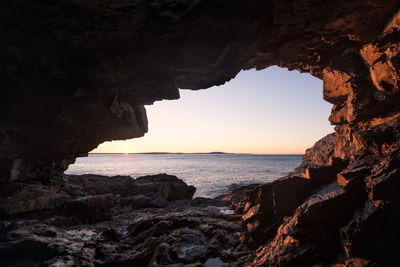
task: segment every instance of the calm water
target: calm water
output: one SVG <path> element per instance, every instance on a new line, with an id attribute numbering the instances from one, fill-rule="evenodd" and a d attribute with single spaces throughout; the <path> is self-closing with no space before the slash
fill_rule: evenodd
<path id="1" fill-rule="evenodd" d="M 262 155 L 240 154 L 131 154 L 127 155 L 117 154 L 91 154 L 87 157 L 77 159 L 75 164 L 71 165 L 66 173 L 69 174 L 98 174 L 111 176 L 114 175 L 129 175 L 135 178 L 140 176 L 153 174 L 164 173 L 175 175 L 190 185 L 194 185 L 197 189 L 195 196 L 213 197 L 226 192 L 239 186 L 255 183 L 267 183 L 285 175 L 290 172 L 301 163 L 302 155 Z"/>

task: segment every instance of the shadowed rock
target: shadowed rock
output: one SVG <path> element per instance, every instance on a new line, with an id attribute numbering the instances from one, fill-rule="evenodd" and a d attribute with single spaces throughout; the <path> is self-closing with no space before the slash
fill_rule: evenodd
<path id="1" fill-rule="evenodd" d="M 321 261 L 327 262 L 334 260 L 341 248 L 340 243 L 339 229 L 351 216 L 354 206 L 349 204 L 349 194 L 335 183 L 324 187 L 298 207 L 293 216 L 285 218 L 284 223 L 280 226 L 274 239 L 257 253 L 257 257 L 251 266 L 258 266 L 268 264 L 275 266 L 304 266 L 309 263 Z"/>

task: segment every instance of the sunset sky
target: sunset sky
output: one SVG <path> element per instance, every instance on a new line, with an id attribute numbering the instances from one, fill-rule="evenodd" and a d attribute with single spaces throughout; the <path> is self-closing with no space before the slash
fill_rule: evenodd
<path id="1" fill-rule="evenodd" d="M 91 152 L 104 153 L 170 152 L 204 152 L 219 151 L 237 153 L 278 154 L 300 154 L 322 137 L 329 133 L 334 132 L 328 121 L 331 105 L 322 99 L 322 81 L 315 78 L 310 75 L 275 67 L 259 71 L 252 70 L 240 72 L 235 79 L 221 86 L 198 91 L 180 90 L 181 99 L 171 101 L 161 101 L 146 107 L 149 123 L 149 131 L 143 138 L 120 141 L 105 142 Z"/>

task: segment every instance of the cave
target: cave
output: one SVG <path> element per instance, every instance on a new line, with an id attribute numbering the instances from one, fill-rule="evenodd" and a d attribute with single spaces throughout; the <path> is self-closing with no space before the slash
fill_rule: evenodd
<path id="1" fill-rule="evenodd" d="M 343 266 L 394 266 L 396 261 L 399 213 L 400 119 L 399 66 L 400 17 L 398 0 L 343 1 L 287 0 L 250 1 L 124 0 L 78 0 L 48 1 L 11 0 L 1 2 L 0 81 L 0 159 L 0 264 L 6 266 L 171 266 L 203 266 L 208 258 L 221 257 L 232 266 L 309 266 L 317 264 Z M 327 136 L 306 151 L 301 165 L 289 176 L 259 187 L 246 189 L 245 198 L 233 204 L 237 215 L 233 221 L 225 221 L 205 216 L 200 210 L 193 211 L 183 210 L 176 218 L 169 214 L 157 215 L 151 220 L 133 223 L 132 219 L 120 214 L 117 221 L 110 221 L 109 213 L 116 207 L 112 190 L 128 195 L 127 188 L 142 190 L 141 183 L 150 183 L 148 178 L 133 182 L 119 175 L 111 183 L 100 177 L 68 177 L 63 173 L 77 157 L 84 156 L 102 142 L 141 137 L 148 131 L 145 106 L 160 100 L 179 99 L 179 88 L 200 90 L 232 80 L 241 70 L 262 69 L 277 66 L 308 73 L 323 80 L 323 98 L 334 105 L 329 120 L 335 127 L 335 133 Z M 175 177 L 163 176 L 148 188 L 165 193 L 168 200 L 189 199 L 194 191 Z M 228 239 L 209 251 L 204 248 L 205 236 L 183 225 L 200 225 L 197 219 L 209 221 L 214 234 L 225 230 L 232 237 L 239 233 L 239 240 Z M 181 247 L 171 247 L 168 242 L 155 242 L 163 233 L 178 228 L 181 234 L 168 236 L 172 242 L 180 242 Z M 130 195 L 129 205 L 135 205 L 143 201 Z M 224 256 L 228 250 L 236 252 L 234 256 Z M 231 201 L 237 197 L 233 195 L 227 197 Z M 128 200 L 122 197 L 120 204 Z"/>

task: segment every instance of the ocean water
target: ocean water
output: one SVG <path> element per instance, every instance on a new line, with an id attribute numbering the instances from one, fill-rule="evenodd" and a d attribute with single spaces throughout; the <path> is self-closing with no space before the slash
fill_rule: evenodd
<path id="1" fill-rule="evenodd" d="M 195 196 L 208 197 L 214 197 L 220 194 L 225 193 L 237 187 L 254 183 L 267 183 L 286 175 L 299 165 L 302 159 L 302 155 L 265 155 L 243 154 L 130 154 L 126 155 L 122 154 L 89 154 L 89 157 L 78 158 L 75 164 L 70 165 L 66 173 L 69 174 L 96 174 L 112 176 L 115 175 L 129 175 L 135 178 L 140 176 L 164 173 L 174 175 L 183 180 L 189 185 L 193 185 L 197 188 Z"/>

